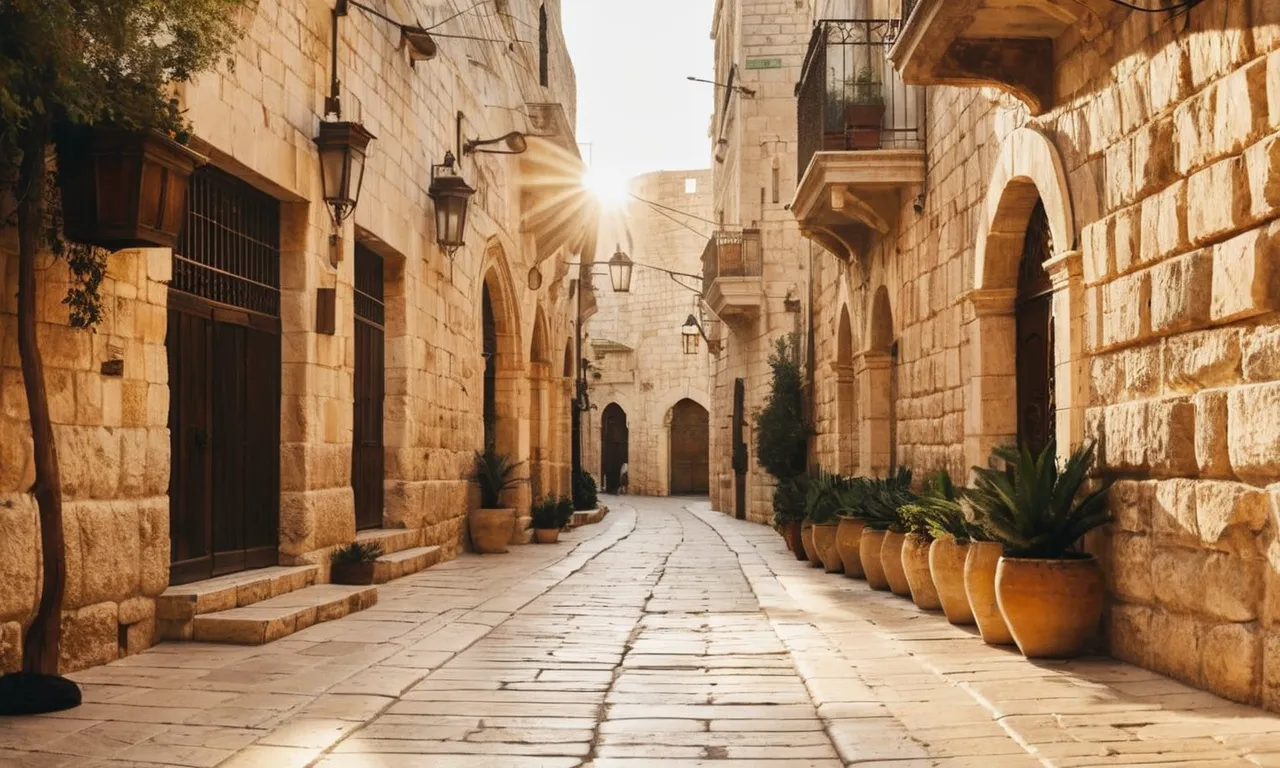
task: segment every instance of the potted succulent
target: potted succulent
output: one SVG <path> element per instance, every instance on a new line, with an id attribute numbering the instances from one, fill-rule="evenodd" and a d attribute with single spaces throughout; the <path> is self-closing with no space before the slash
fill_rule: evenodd
<path id="1" fill-rule="evenodd" d="M 852 82 L 852 97 L 845 107 L 845 122 L 848 128 L 848 150 L 874 150 L 880 148 L 885 105 L 881 83 L 876 81 L 874 73 L 870 67 L 863 67 Z"/>
<path id="2" fill-rule="evenodd" d="M 934 541 L 932 500 L 955 501 L 956 490 L 949 475 L 944 469 L 932 476 L 920 498 L 902 508 L 903 523 L 907 531 L 902 550 L 902 563 L 911 591 L 911 596 L 916 605 L 923 610 L 936 610 L 941 608 L 940 596 L 930 570 L 930 551 Z"/>
<path id="3" fill-rule="evenodd" d="M 836 533 L 836 547 L 843 565 L 844 574 L 851 578 L 866 578 L 860 553 L 862 535 L 866 525 L 863 508 L 865 503 L 866 483 L 863 478 L 850 478 L 838 493 L 840 505 L 838 512 L 840 519 Z"/>
<path id="4" fill-rule="evenodd" d="M 807 559 L 807 555 L 802 538 L 802 528 L 804 524 L 804 505 L 807 492 L 806 482 L 807 478 L 800 476 L 795 478 L 780 481 L 775 488 L 773 497 L 774 525 L 786 540 L 788 547 L 794 554 L 797 560 L 803 561 Z"/>
<path id="5" fill-rule="evenodd" d="M 372 585 L 375 580 L 376 560 L 384 554 L 381 545 L 375 542 L 355 542 L 337 549 L 330 556 L 330 582 L 334 584 L 351 585 Z"/>
<path id="6" fill-rule="evenodd" d="M 902 562 L 902 547 L 905 541 L 905 531 L 901 514 L 903 507 L 917 499 L 911 491 L 912 473 L 908 469 L 900 467 L 897 472 L 887 478 L 871 480 L 867 503 L 868 515 L 868 527 L 883 531 L 879 560 L 881 570 L 890 590 L 897 595 L 909 597 L 911 593 Z"/>
<path id="7" fill-rule="evenodd" d="M 841 480 L 838 476 L 821 472 L 809 482 L 806 496 L 805 511 L 806 519 L 812 523 L 812 537 L 817 558 L 827 573 L 840 573 L 843 567 L 836 544 L 836 533 L 838 522 L 837 512 L 840 507 L 838 491 Z"/>
<path id="8" fill-rule="evenodd" d="M 533 530 L 535 541 L 540 544 L 553 544 L 558 542 L 560 532 L 569 522 L 573 514 L 573 507 L 572 500 L 565 497 L 546 496 L 532 506 L 530 526 Z"/>
<path id="9" fill-rule="evenodd" d="M 469 479 L 476 484 L 480 492 L 480 508 L 471 512 L 468 517 L 468 527 L 474 550 L 480 554 L 500 554 L 506 552 L 516 526 L 515 509 L 501 507 L 503 493 L 519 484 L 521 480 L 515 474 L 518 467 L 507 455 L 498 453 L 492 446 L 476 452 L 474 468 Z"/>
<path id="10" fill-rule="evenodd" d="M 995 455 L 1007 463 L 1005 471 L 977 467 L 972 503 L 985 527 L 1004 545 L 1005 552 L 996 569 L 995 588 L 999 608 L 1020 651 L 1029 658 L 1070 658 L 1079 654 L 1096 630 L 1105 600 L 1105 577 L 1094 557 L 1075 548 L 1084 535 L 1110 521 L 1105 505 L 1109 482 L 1082 496 L 1081 490 L 1094 459 L 1094 444 L 1088 444 L 1075 451 L 1060 468 L 1056 459 L 1056 445 L 1051 441 L 1037 458 L 1027 447 L 996 449 Z"/>
<path id="11" fill-rule="evenodd" d="M 923 496 L 918 503 L 927 517 L 927 526 L 933 541 L 929 549 L 929 571 L 943 611 L 949 622 L 956 625 L 971 625 L 975 623 L 973 614 L 965 588 L 964 572 L 971 539 L 983 539 L 981 528 L 967 521 L 961 501 L 963 490 L 953 488 L 954 494 L 930 495 Z"/>
<path id="12" fill-rule="evenodd" d="M 863 480 L 862 512 L 865 525 L 860 542 L 860 559 L 869 586 L 876 590 L 889 590 L 891 586 L 884 564 L 884 544 L 892 527 L 898 526 L 901 522 L 894 490 L 895 479 L 873 478 Z M 906 476 L 906 485 L 910 485 L 910 472 Z M 897 555 L 900 564 L 900 550 Z M 900 469 L 899 476 L 905 471 Z"/>

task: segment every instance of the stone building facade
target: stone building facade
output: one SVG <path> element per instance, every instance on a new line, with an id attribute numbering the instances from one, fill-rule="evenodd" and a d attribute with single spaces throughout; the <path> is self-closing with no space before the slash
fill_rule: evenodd
<path id="1" fill-rule="evenodd" d="M 921 0 L 910 5 L 862 3 L 853 11 L 893 21 L 885 83 L 925 87 L 924 142 L 917 150 L 893 148 L 820 152 L 808 163 L 791 207 L 815 247 L 811 325 L 817 460 L 824 466 L 873 475 L 899 463 L 923 472 L 944 468 L 961 479 L 998 444 L 1056 440 L 1060 457 L 1087 440 L 1098 445 L 1098 471 L 1118 479 L 1109 499 L 1115 522 L 1088 543 L 1104 560 L 1112 593 L 1103 634 L 1110 653 L 1236 700 L 1280 709 L 1280 548 L 1276 538 L 1280 507 L 1280 185 L 1280 11 L 1274 3 L 1207 0 L 1177 14 L 1132 12 L 1110 3 L 1047 2 L 1031 7 L 991 0 L 961 4 Z M 775 23 L 790 23 L 789 5 Z"/>
<path id="2" fill-rule="evenodd" d="M 71 330 L 63 304 L 68 275 L 57 262 L 42 271 L 39 326 L 64 485 L 68 570 L 62 666 L 71 671 L 145 649 L 157 639 L 156 598 L 171 585 L 259 565 L 320 564 L 319 582 L 327 579 L 328 552 L 355 539 L 358 529 L 405 531 L 451 558 L 465 547 L 465 513 L 478 502 L 466 477 L 487 433 L 498 449 L 524 462 L 533 478 L 508 500 L 526 508 L 532 490 L 568 490 L 572 316 L 566 265 L 575 258 L 562 232 L 539 226 L 551 186 L 531 171 L 549 167 L 570 178 L 580 173 L 574 137 L 575 78 L 561 31 L 559 0 L 498 0 L 498 12 L 464 13 L 435 29 L 438 57 L 411 65 L 397 27 L 353 7 L 339 23 L 337 61 L 344 119 L 361 122 L 373 134 L 359 206 L 336 234 L 323 195 L 315 137 L 328 91 L 333 2 L 258 0 L 234 54 L 235 66 L 202 76 L 178 93 L 195 131 L 191 147 L 210 159 L 193 180 L 187 231 L 177 249 L 126 250 L 109 256 L 104 323 L 93 333 Z M 36 603 L 39 554 L 30 439 L 15 340 L 16 234 L 0 232 L 0 576 L 0 672 L 19 666 L 20 634 Z M 461 175 L 475 188 L 465 246 L 451 259 L 438 248 L 428 184 L 447 151 L 458 155 Z M 454 9 L 417 0 L 375 2 L 384 14 L 414 26 L 444 22 Z M 462 152 L 462 141 L 499 137 L 515 129 L 534 137 L 524 157 Z M 104 374 L 108 361 L 123 361 L 123 376 Z M 535 265 L 547 278 L 539 288 L 528 274 Z M 223 284 L 209 266 L 232 272 Z"/>
<path id="3" fill-rule="evenodd" d="M 584 467 L 595 475 L 603 488 L 613 491 L 621 461 L 629 462 L 629 493 L 649 495 L 704 495 L 708 492 L 709 376 L 712 352 L 700 341 L 695 354 L 684 354 L 681 330 L 690 314 L 701 321 L 696 279 L 674 278 L 656 270 L 635 267 L 630 293 L 612 293 L 606 285 L 599 293 L 597 311 L 584 326 L 589 361 L 588 382 L 592 409 L 583 421 Z M 655 172 L 638 177 L 629 185 L 633 197 L 624 209 L 630 237 L 630 255 L 635 262 L 685 274 L 701 274 L 700 260 L 713 211 L 710 170 Z"/>

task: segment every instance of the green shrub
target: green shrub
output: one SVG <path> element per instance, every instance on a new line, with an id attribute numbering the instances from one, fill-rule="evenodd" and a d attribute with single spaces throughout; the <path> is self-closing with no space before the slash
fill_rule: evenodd
<path id="1" fill-rule="evenodd" d="M 866 492 L 863 505 L 864 515 L 868 528 L 881 531 L 905 532 L 901 510 L 906 506 L 916 501 L 917 497 L 911 490 L 912 472 L 901 466 L 894 475 L 884 478 L 874 478 L 865 480 Z"/>
<path id="2" fill-rule="evenodd" d="M 807 485 L 805 497 L 805 519 L 814 524 L 830 524 L 838 521 L 838 512 L 840 508 L 840 499 L 839 492 L 843 479 L 836 475 L 828 474 L 820 471 L 817 475 L 811 477 Z"/>
<path id="3" fill-rule="evenodd" d="M 512 461 L 507 455 L 498 453 L 494 448 L 489 447 L 482 451 L 476 451 L 474 467 L 469 479 L 477 484 L 481 493 L 480 506 L 484 509 L 497 509 L 501 507 L 501 497 L 503 493 L 522 482 L 515 474 L 519 464 Z"/>
<path id="4" fill-rule="evenodd" d="M 573 501 L 571 497 L 562 495 L 558 499 L 556 503 L 556 514 L 559 528 L 566 528 L 572 520 L 575 510 Z"/>
<path id="5" fill-rule="evenodd" d="M 561 500 L 552 496 L 547 496 L 534 503 L 531 509 L 531 528 L 542 530 L 558 530 L 564 527 L 561 511 Z"/>
<path id="6" fill-rule="evenodd" d="M 788 479 L 779 480 L 773 494 L 773 522 L 775 527 L 781 528 L 793 523 L 803 521 L 805 517 L 805 503 L 808 490 L 809 478 L 803 475 Z"/>
<path id="7" fill-rule="evenodd" d="M 380 544 L 373 542 L 364 543 L 354 542 L 346 546 L 333 551 L 330 557 L 331 563 L 339 565 L 346 564 L 366 564 L 374 562 L 383 555 L 383 550 Z"/>
<path id="8" fill-rule="evenodd" d="M 598 489 L 596 481 L 590 473 L 584 470 L 579 470 L 575 473 L 574 484 L 573 503 L 578 511 L 592 511 L 598 507 Z"/>
<path id="9" fill-rule="evenodd" d="M 795 477 L 805 471 L 808 440 L 811 433 L 803 415 L 803 370 L 797 359 L 797 346 L 793 338 L 785 337 L 778 340 L 769 361 L 772 371 L 770 392 L 764 407 L 755 417 L 756 437 L 756 457 L 761 466 L 776 479 L 783 480 Z"/>

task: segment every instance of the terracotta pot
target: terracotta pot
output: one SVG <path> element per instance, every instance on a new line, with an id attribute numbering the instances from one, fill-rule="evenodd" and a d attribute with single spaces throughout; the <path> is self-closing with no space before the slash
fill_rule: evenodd
<path id="1" fill-rule="evenodd" d="M 534 535 L 535 541 L 539 544 L 552 544 L 557 543 L 560 533 L 560 529 L 542 529 L 534 528 Z"/>
<path id="2" fill-rule="evenodd" d="M 881 565 L 890 589 L 896 595 L 910 597 L 910 586 L 903 567 L 902 556 L 902 548 L 905 541 L 905 534 L 888 531 L 885 536 L 881 551 Z"/>
<path id="3" fill-rule="evenodd" d="M 852 578 L 865 578 L 859 551 L 862 534 L 865 527 L 865 521 L 854 518 L 843 518 L 837 527 L 836 542 L 837 550 L 842 561 L 844 574 Z"/>
<path id="4" fill-rule="evenodd" d="M 1015 643 L 1000 610 L 996 596 L 995 581 L 996 568 L 1003 553 L 1003 546 L 995 542 L 982 542 L 972 541 L 969 546 L 964 569 L 965 590 L 971 610 L 984 642 L 994 645 L 1007 645 Z"/>
<path id="5" fill-rule="evenodd" d="M 479 509 L 470 513 L 468 520 L 469 530 L 474 551 L 479 554 L 499 554 L 506 553 L 516 525 L 515 509 Z"/>
<path id="6" fill-rule="evenodd" d="M 941 606 L 939 595 L 930 572 L 929 553 L 932 540 L 923 534 L 911 533 L 906 536 L 902 550 L 902 563 L 913 601 L 921 610 L 938 610 Z"/>
<path id="7" fill-rule="evenodd" d="M 823 563 L 814 539 L 815 531 L 815 526 L 806 520 L 802 528 L 802 540 L 808 562 L 812 567 L 819 568 L 823 568 Z"/>
<path id="8" fill-rule="evenodd" d="M 881 564 L 881 551 L 886 532 L 864 528 L 860 541 L 860 547 L 859 554 L 865 577 L 870 587 L 875 590 L 889 590 L 889 584 L 885 576 L 884 570 Z"/>
<path id="9" fill-rule="evenodd" d="M 349 562 L 347 563 L 332 563 L 330 567 L 330 580 L 331 584 L 348 585 L 373 585 L 375 578 L 375 564 L 371 562 L 363 563 Z"/>
<path id="10" fill-rule="evenodd" d="M 952 537 L 945 537 L 934 541 L 930 547 L 929 556 L 930 572 L 944 613 L 949 622 L 956 625 L 974 625 L 974 615 L 970 607 L 964 584 L 965 559 L 968 553 L 969 545 L 967 541 L 961 542 Z"/>
<path id="11" fill-rule="evenodd" d="M 798 561 L 802 561 L 806 560 L 806 553 L 802 539 L 802 521 L 797 520 L 787 524 L 784 530 L 786 538 L 788 542 L 788 547 L 793 553 Z"/>
<path id="12" fill-rule="evenodd" d="M 786 547 L 789 552 L 793 552 L 794 550 L 793 543 L 789 535 L 788 526 L 781 526 L 776 529 L 779 534 L 783 539 Z"/>
<path id="13" fill-rule="evenodd" d="M 842 573 L 843 567 L 836 541 L 838 523 L 818 524 L 813 527 L 815 547 L 827 573 Z"/>
<path id="14" fill-rule="evenodd" d="M 1080 654 L 1097 629 L 1104 603 L 1106 591 L 1103 573 L 1093 555 L 1071 559 L 1026 559 L 1001 557 L 996 570 L 995 584 L 998 603 L 1011 633 L 1023 655 L 1029 658 L 1072 658 Z"/>

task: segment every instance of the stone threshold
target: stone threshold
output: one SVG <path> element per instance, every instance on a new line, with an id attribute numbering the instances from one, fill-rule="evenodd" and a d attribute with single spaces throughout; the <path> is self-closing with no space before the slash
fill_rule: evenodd
<path id="1" fill-rule="evenodd" d="M 193 639 L 198 642 L 262 645 L 282 638 L 319 623 L 335 620 L 375 605 L 378 597 L 376 586 L 353 586 L 327 584 L 313 586 L 252 605 L 196 616 L 193 622 Z"/>
<path id="2" fill-rule="evenodd" d="M 357 532 L 356 543 L 375 543 L 382 547 L 383 554 L 375 561 L 374 584 L 381 584 L 420 572 L 435 565 L 440 561 L 441 554 L 439 546 L 422 546 L 422 529 L 371 529 Z"/>
<path id="3" fill-rule="evenodd" d="M 312 586 L 319 578 L 319 565 L 302 566 L 276 566 L 237 573 L 197 582 L 169 587 L 156 601 L 157 629 L 160 640 L 192 640 L 195 617 L 250 606 Z"/>

